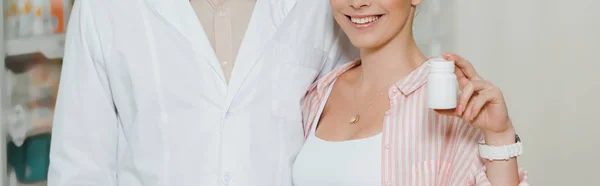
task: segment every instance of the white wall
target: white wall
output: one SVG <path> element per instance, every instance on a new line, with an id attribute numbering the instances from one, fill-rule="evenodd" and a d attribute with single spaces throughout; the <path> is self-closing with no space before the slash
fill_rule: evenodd
<path id="1" fill-rule="evenodd" d="M 600 10 L 600 0 L 528 0 L 524 1 L 510 0 L 449 0 L 455 3 L 447 8 L 453 9 L 454 15 L 453 50 L 471 60 L 482 75 L 504 90 L 511 116 L 525 144 L 525 153 L 520 159 L 520 165 L 528 170 L 531 185 L 549 186 L 584 185 L 600 185 L 600 123 Z"/>

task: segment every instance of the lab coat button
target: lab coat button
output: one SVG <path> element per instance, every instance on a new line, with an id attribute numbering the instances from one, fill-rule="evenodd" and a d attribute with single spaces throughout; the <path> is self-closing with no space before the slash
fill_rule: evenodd
<path id="1" fill-rule="evenodd" d="M 223 184 L 228 185 L 232 182 L 232 179 L 230 175 L 229 174 L 225 174 L 222 179 Z"/>

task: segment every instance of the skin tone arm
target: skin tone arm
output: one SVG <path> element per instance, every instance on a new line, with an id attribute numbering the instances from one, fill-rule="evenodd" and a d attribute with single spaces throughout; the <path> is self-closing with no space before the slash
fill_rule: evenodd
<path id="1" fill-rule="evenodd" d="M 456 67 L 455 72 L 462 92 L 458 101 L 457 108 L 450 110 L 436 110 L 438 113 L 460 117 L 473 126 L 479 128 L 482 132 L 484 136 L 486 144 L 493 146 L 501 146 L 515 143 L 515 130 L 508 113 L 502 92 L 490 82 L 485 80 L 476 72 L 471 63 L 460 56 L 452 54 L 443 54 L 444 58 L 447 60 L 455 61 Z M 519 181 L 517 159 L 513 158 L 507 161 L 487 161 L 486 166 L 488 179 L 492 185 L 518 185 Z"/>

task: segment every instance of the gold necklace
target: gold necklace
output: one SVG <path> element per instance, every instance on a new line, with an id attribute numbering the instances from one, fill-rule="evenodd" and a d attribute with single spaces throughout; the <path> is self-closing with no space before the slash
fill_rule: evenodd
<path id="1" fill-rule="evenodd" d="M 354 95 L 356 111 L 356 115 L 350 119 L 350 124 L 357 124 L 360 119 L 360 113 L 364 112 L 375 100 L 377 98 L 383 95 L 387 90 L 382 91 L 376 98 L 374 98 L 361 110 L 358 109 L 357 96 L 357 87 L 354 87 Z M 360 84 L 362 84 L 363 80 L 363 74 L 361 70 L 361 80 Z"/>

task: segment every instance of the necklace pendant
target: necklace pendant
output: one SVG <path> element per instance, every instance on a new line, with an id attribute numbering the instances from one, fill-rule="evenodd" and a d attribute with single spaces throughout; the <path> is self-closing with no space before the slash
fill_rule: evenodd
<path id="1" fill-rule="evenodd" d="M 361 116 L 357 115 L 353 117 L 352 117 L 350 121 L 350 124 L 355 124 L 359 121 L 360 117 Z"/>

